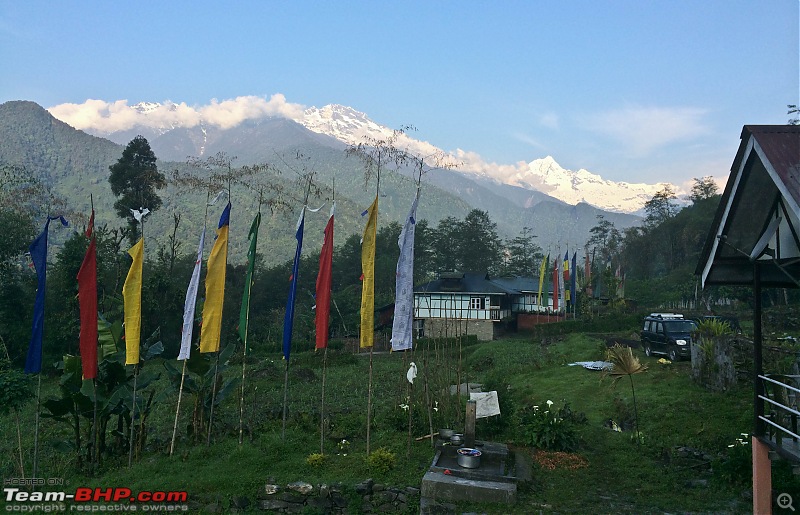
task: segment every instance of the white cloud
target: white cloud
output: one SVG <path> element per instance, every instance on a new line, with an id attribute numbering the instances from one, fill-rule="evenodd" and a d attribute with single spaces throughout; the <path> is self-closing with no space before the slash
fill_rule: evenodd
<path id="1" fill-rule="evenodd" d="M 76 128 L 83 130 L 91 130 L 106 133 L 129 129 L 136 126 L 159 127 L 193 127 L 202 122 L 225 129 L 235 127 L 244 121 L 273 116 L 278 116 L 298 120 L 302 118 L 304 106 L 287 102 L 283 94 L 276 94 L 267 99 L 256 96 L 243 96 L 221 101 L 214 99 L 206 106 L 190 106 L 185 103 L 175 103 L 167 101 L 144 112 L 132 108 L 125 99 L 109 102 L 101 100 L 90 99 L 81 104 L 67 103 L 54 106 L 48 109 L 53 116 Z"/>
<path id="2" fill-rule="evenodd" d="M 656 150 L 677 141 L 690 139 L 710 133 L 710 129 L 705 120 L 708 109 L 685 107 L 654 107 L 631 106 L 620 109 L 587 116 L 585 127 L 590 131 L 608 136 L 620 142 L 631 157 L 646 157 Z"/>
<path id="3" fill-rule="evenodd" d="M 478 153 L 459 149 L 449 153 L 459 163 L 458 170 L 486 175 L 499 180 L 503 181 L 514 175 L 524 172 L 527 168 L 527 163 L 523 162 L 519 162 L 515 164 L 499 164 L 485 161 Z"/>

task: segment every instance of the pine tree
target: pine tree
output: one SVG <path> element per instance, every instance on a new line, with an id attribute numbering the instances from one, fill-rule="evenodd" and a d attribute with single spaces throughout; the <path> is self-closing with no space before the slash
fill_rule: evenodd
<path id="1" fill-rule="evenodd" d="M 110 172 L 109 181 L 113 194 L 119 199 L 113 204 L 118 216 L 128 221 L 129 239 L 133 245 L 138 239 L 138 232 L 137 223 L 132 214 L 131 209 L 147 208 L 152 212 L 158 209 L 162 203 L 161 198 L 157 195 L 157 190 L 166 187 L 166 180 L 164 175 L 157 170 L 156 157 L 146 139 L 141 136 L 136 136 L 126 147 L 117 163 L 109 167 Z"/>

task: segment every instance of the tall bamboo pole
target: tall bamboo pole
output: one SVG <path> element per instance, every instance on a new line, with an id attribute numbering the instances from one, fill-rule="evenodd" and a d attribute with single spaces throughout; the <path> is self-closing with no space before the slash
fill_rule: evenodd
<path id="1" fill-rule="evenodd" d="M 371 433 L 370 428 L 371 424 L 372 406 L 373 376 L 373 357 L 374 341 L 370 348 L 369 372 L 368 395 L 367 422 L 367 443 L 366 448 L 368 457 L 370 453 L 370 441 Z M 380 194 L 380 176 L 381 172 L 380 167 L 380 161 L 378 165 L 376 185 L 376 211 L 378 208 L 378 201 Z M 377 230 L 377 212 L 376 214 L 376 232 Z M 373 312 L 370 316 L 374 316 Z"/>
<path id="2" fill-rule="evenodd" d="M 40 399 L 41 397 L 41 370 L 37 375 L 37 385 L 36 404 L 35 421 L 34 444 L 34 449 L 33 466 L 32 477 L 37 477 L 38 456 L 39 424 L 39 414 L 41 407 Z"/>
<path id="3" fill-rule="evenodd" d="M 327 359 L 328 346 L 326 345 L 323 356 L 323 367 L 321 391 L 320 423 L 320 454 L 324 454 L 324 431 L 325 409 L 325 391 L 326 381 Z"/>
<path id="4" fill-rule="evenodd" d="M 174 447 L 176 436 L 181 402 L 184 384 L 186 368 L 186 359 L 184 359 L 183 362 L 181 375 L 181 379 L 175 417 L 169 455 L 172 456 L 174 451 Z"/>
<path id="5" fill-rule="evenodd" d="M 183 362 L 181 375 L 181 379 L 174 423 L 169 455 L 172 456 L 174 451 L 174 446 L 176 438 L 178 422 L 185 379 L 186 369 L 186 358 Z M 203 242 L 207 226 L 207 220 L 210 197 L 210 188 L 207 188 L 207 197 L 205 205 L 204 222 L 202 233 Z M 202 254 L 200 257 L 202 262 Z"/>
<path id="6" fill-rule="evenodd" d="M 213 378 L 211 403 L 210 408 L 208 429 L 207 436 L 207 446 L 210 446 L 213 423 L 214 408 L 216 400 L 216 387 L 218 380 L 219 357 L 222 349 L 218 349 L 216 353 L 215 366 L 215 370 Z M 228 163 L 228 185 L 227 190 L 229 201 L 231 197 L 231 175 L 230 163 Z M 227 247 L 229 246 L 230 236 L 230 218 L 228 221 L 228 232 L 229 236 L 226 242 L 226 261 L 225 266 L 227 266 Z"/>
<path id="7" fill-rule="evenodd" d="M 134 374 L 134 383 L 132 397 L 130 429 L 129 444 L 129 452 L 128 467 L 131 468 L 133 457 L 135 421 L 136 405 L 136 397 L 139 366 L 139 362 L 133 364 Z M 144 220 L 145 214 L 142 212 L 141 221 L 141 231 L 142 245 L 144 248 Z"/>
<path id="8" fill-rule="evenodd" d="M 284 384 L 283 412 L 282 415 L 282 442 L 285 442 L 285 435 L 287 414 L 288 392 L 288 381 L 289 359 L 285 359 Z M 300 209 L 305 210 L 312 185 L 313 173 L 308 175 L 308 180 L 302 208 Z M 301 211 L 301 217 L 304 217 L 304 211 Z M 291 335 L 289 335 L 290 341 L 291 343 Z M 298 268 L 298 276 L 299 274 L 299 266 Z M 296 276 L 294 280 L 298 279 Z"/>
<path id="9" fill-rule="evenodd" d="M 326 343 L 323 356 L 323 366 L 321 390 L 320 409 L 320 454 L 324 455 L 324 431 L 325 409 L 325 393 L 326 381 L 327 363 L 328 343 L 327 339 L 328 335 L 326 333 Z M 333 207 L 331 212 L 333 217 L 335 208 L 335 174 L 332 183 L 332 197 Z M 333 246 L 334 242 L 332 241 L 329 243 Z M 330 311 L 328 306 L 327 308 L 328 312 Z"/>
<path id="10" fill-rule="evenodd" d="M 244 332 L 242 367 L 242 377 L 240 398 L 239 423 L 239 444 L 243 444 L 243 426 L 244 404 L 245 389 L 246 369 L 247 345 L 249 321 L 250 295 L 252 280 L 252 276 L 246 285 L 247 293 L 247 301 Z M 260 212 L 262 201 L 263 189 L 259 193 L 258 216 L 260 216 Z M 257 234 L 253 237 L 257 239 Z"/>

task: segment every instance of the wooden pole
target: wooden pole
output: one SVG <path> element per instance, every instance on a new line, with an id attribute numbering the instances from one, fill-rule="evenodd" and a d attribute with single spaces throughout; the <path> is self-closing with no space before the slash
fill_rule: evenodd
<path id="1" fill-rule="evenodd" d="M 285 360 L 284 388 L 283 408 L 282 417 L 282 442 L 285 442 L 286 421 L 287 415 L 288 384 L 288 375 L 289 361 Z"/>
<path id="2" fill-rule="evenodd" d="M 427 350 L 423 349 L 423 375 L 425 395 L 429 425 L 429 429 L 430 437 L 432 448 L 435 448 L 434 437 L 432 415 L 432 408 L 430 400 L 428 380 L 427 371 Z"/>
<path id="3" fill-rule="evenodd" d="M 98 439 L 97 416 L 97 401 L 96 380 L 94 377 L 92 381 L 94 401 L 93 406 L 93 423 L 92 446 L 92 455 L 90 456 L 92 465 L 92 473 L 95 474 L 98 461 Z"/>
<path id="4" fill-rule="evenodd" d="M 134 382 L 132 399 L 130 428 L 129 445 L 129 452 L 128 467 L 130 468 L 132 464 L 134 443 L 135 414 L 136 410 L 136 396 L 138 376 L 138 363 L 133 365 L 134 369 Z"/>
<path id="5" fill-rule="evenodd" d="M 474 400 L 469 400 L 466 405 L 465 425 L 464 440 L 465 447 L 474 447 L 475 443 L 476 403 Z"/>
<path id="6" fill-rule="evenodd" d="M 169 455 L 172 456 L 174 451 L 174 446 L 176 438 L 177 428 L 180 408 L 184 383 L 186 368 L 186 359 L 184 359 L 182 369 L 178 400 L 177 405 L 175 417 L 171 442 Z"/>
<path id="7" fill-rule="evenodd" d="M 241 445 L 243 441 L 243 417 L 244 409 L 245 381 L 246 377 L 245 373 L 246 367 L 247 343 L 249 323 L 250 296 L 252 281 L 252 276 L 246 286 L 248 294 L 247 299 L 243 346 L 242 369 L 242 378 L 240 400 L 239 427 L 239 444 Z M 259 192 L 258 216 L 260 214 L 260 210 L 262 202 L 262 198 L 263 190 Z M 257 238 L 257 234 L 253 237 Z M 254 255 L 252 259 L 256 259 Z"/>
<path id="8" fill-rule="evenodd" d="M 212 391 L 212 395 L 210 409 L 208 426 L 207 435 L 207 446 L 210 446 L 213 421 L 214 408 L 216 397 L 216 387 L 218 379 L 218 373 L 219 357 L 221 350 L 216 351 L 215 368 L 213 378 Z"/>
<path id="9" fill-rule="evenodd" d="M 368 397 L 367 418 L 367 426 L 366 447 L 367 457 L 370 453 L 371 422 L 372 408 L 373 373 L 373 351 L 374 345 L 370 346 L 369 363 Z"/>
<path id="10" fill-rule="evenodd" d="M 211 404 L 210 408 L 208 429 L 207 438 L 207 446 L 210 446 L 213 423 L 214 407 L 216 400 L 216 387 L 218 380 L 218 374 L 219 356 L 221 352 L 221 348 L 216 351 L 215 370 L 213 379 Z M 229 174 L 227 190 L 229 202 L 231 197 L 231 180 Z M 226 241 L 226 259 L 225 266 L 227 266 L 227 248 L 229 245 L 230 237 Z M 228 230 L 230 235 L 230 220 L 228 220 Z M 231 174 L 230 166 L 230 162 L 228 162 L 228 170 Z M 223 291 L 224 289 L 224 283 L 223 285 Z"/>
<path id="11" fill-rule="evenodd" d="M 39 414 L 41 407 L 40 401 L 41 395 L 41 371 L 37 375 L 38 378 L 37 383 L 36 406 L 35 419 L 34 448 L 33 467 L 32 477 L 37 477 L 38 455 L 39 419 Z"/>
<path id="12" fill-rule="evenodd" d="M 320 419 L 320 454 L 324 454 L 324 431 L 325 409 L 325 391 L 326 381 L 327 359 L 328 348 L 326 343 L 323 356 L 323 364 L 321 396 Z"/>

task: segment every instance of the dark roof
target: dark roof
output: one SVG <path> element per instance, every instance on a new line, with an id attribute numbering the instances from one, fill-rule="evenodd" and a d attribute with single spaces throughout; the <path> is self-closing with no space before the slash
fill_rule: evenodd
<path id="1" fill-rule="evenodd" d="M 530 277 L 523 277 L 516 276 L 512 277 L 500 277 L 491 279 L 491 281 L 507 289 L 519 292 L 538 292 L 538 278 Z"/>
<path id="2" fill-rule="evenodd" d="M 487 273 L 468 272 L 461 274 L 442 274 L 439 279 L 414 287 L 414 292 L 459 293 L 510 294 L 518 295 L 522 292 L 538 291 L 538 279 L 527 277 L 514 277 L 490 278 Z"/>
<path id="3" fill-rule="evenodd" d="M 731 172 L 695 272 L 702 277 L 703 285 L 744 285 L 753 283 L 754 263 L 749 257 L 763 236 L 772 240 L 770 246 L 776 255 L 774 260 L 762 252 L 757 257 L 760 267 L 763 286 L 792 287 L 798 286 L 785 272 L 794 277 L 800 277 L 800 265 L 795 258 L 800 254 L 800 242 L 798 238 L 800 213 L 800 126 L 784 125 L 745 125 L 742 131 L 740 145 L 731 168 Z M 774 222 L 779 216 L 782 220 L 776 231 Z"/>

